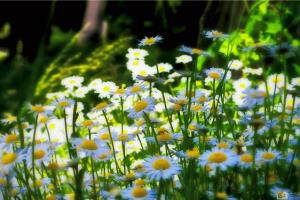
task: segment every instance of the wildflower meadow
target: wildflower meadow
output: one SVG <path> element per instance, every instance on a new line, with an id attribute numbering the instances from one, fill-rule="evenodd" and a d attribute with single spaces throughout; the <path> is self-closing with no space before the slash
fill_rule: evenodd
<path id="1" fill-rule="evenodd" d="M 300 121 L 300 106 L 299 95 L 300 77 L 287 77 L 286 56 L 293 55 L 293 48 L 289 47 L 283 54 L 276 54 L 281 44 L 253 44 L 249 46 L 240 47 L 241 54 L 250 55 L 262 49 L 276 55 L 282 66 L 282 73 L 270 73 L 262 66 L 252 66 L 248 63 L 228 56 L 232 44 L 228 42 L 227 53 L 221 55 L 227 65 L 199 67 L 199 60 L 203 58 L 210 59 L 210 52 L 204 50 L 183 45 L 174 51 L 177 56 L 170 60 L 151 63 L 146 59 L 160 44 L 169 42 L 166 36 L 146 37 L 137 42 L 137 46 L 129 48 L 126 55 L 127 63 L 123 63 L 132 76 L 132 85 L 118 84 L 98 78 L 89 82 L 85 81 L 85 77 L 74 75 L 61 80 L 61 90 L 48 94 L 46 103 L 27 104 L 20 116 L 7 115 L 1 122 L 10 127 L 10 131 L 0 137 L 1 152 L 0 159 L 0 187 L 3 199 L 44 199 L 48 200 L 63 199 L 125 199 L 140 200 L 163 199 L 185 199 L 189 200 L 208 199 L 299 199 L 300 145 L 299 129 Z M 202 37 L 218 45 L 224 40 L 231 39 L 229 35 L 218 31 L 205 31 Z M 96 99 L 97 104 L 92 104 L 89 99 L 92 94 Z M 173 66 L 182 66 L 185 70 L 181 71 L 175 70 Z"/>

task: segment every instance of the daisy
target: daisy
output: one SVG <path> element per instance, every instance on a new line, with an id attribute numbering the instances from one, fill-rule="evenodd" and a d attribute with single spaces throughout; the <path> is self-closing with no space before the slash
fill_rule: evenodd
<path id="1" fill-rule="evenodd" d="M 132 76 L 134 80 L 143 78 L 151 76 L 149 77 L 151 77 L 158 72 L 156 70 L 154 67 L 151 67 L 147 65 L 144 66 L 139 68 L 138 68 L 133 71 L 132 72 Z"/>
<path id="2" fill-rule="evenodd" d="M 242 68 L 243 67 L 243 63 L 239 60 L 233 60 L 229 62 L 228 67 L 229 69 L 234 70 L 238 70 Z"/>
<path id="3" fill-rule="evenodd" d="M 201 166 L 205 166 L 208 165 L 212 167 L 213 168 L 219 167 L 222 170 L 226 170 L 228 166 L 229 167 L 234 166 L 236 163 L 237 165 L 237 156 L 233 151 L 225 149 L 213 148 L 215 149 L 209 150 L 207 151 L 202 154 L 199 159 L 199 163 Z"/>
<path id="4" fill-rule="evenodd" d="M 142 92 L 146 90 L 146 86 L 141 84 L 135 84 L 132 86 L 127 88 L 126 91 L 126 95 L 128 96 L 140 94 Z"/>
<path id="5" fill-rule="evenodd" d="M 200 153 L 199 149 L 195 147 L 196 148 L 186 150 L 185 155 L 187 158 L 192 159 L 199 159 L 200 155 Z"/>
<path id="6" fill-rule="evenodd" d="M 65 98 L 58 98 L 60 99 L 56 99 L 53 103 L 52 105 L 56 107 L 62 108 L 63 109 L 72 107 L 74 104 L 75 103 L 74 100 Z"/>
<path id="7" fill-rule="evenodd" d="M 113 152 L 109 149 L 104 149 L 106 148 L 102 149 L 98 151 L 93 154 L 93 159 L 95 159 L 97 161 L 107 161 L 111 159 L 113 155 Z"/>
<path id="8" fill-rule="evenodd" d="M 96 111 L 94 112 L 99 111 L 105 111 L 112 106 L 113 106 L 113 103 L 111 103 L 107 101 L 101 101 L 103 102 L 99 102 L 93 109 L 93 111 Z"/>
<path id="9" fill-rule="evenodd" d="M 98 151 L 109 150 L 106 144 L 102 142 L 98 139 L 94 139 L 76 138 L 72 138 L 72 142 L 73 148 L 75 148 L 79 154 L 80 157 L 83 157 L 92 156 L 94 157 L 100 152 Z"/>
<path id="10" fill-rule="evenodd" d="M 0 121 L 3 123 L 10 123 L 8 124 L 12 123 L 17 122 L 17 117 L 9 113 L 5 113 L 4 115 L 4 119 L 1 119 Z"/>
<path id="11" fill-rule="evenodd" d="M 186 64 L 192 61 L 192 57 L 188 55 L 182 55 L 178 57 L 176 57 L 176 63 L 181 63 Z"/>
<path id="12" fill-rule="evenodd" d="M 95 91 L 95 93 L 98 93 L 100 98 L 103 98 L 110 97 L 116 90 L 118 88 L 114 82 L 109 81 L 107 82 L 102 82 L 102 84 L 100 84 L 99 89 L 98 87 Z"/>
<path id="13" fill-rule="evenodd" d="M 249 153 L 244 153 L 240 155 L 239 156 L 239 165 L 244 168 L 248 168 L 252 166 L 253 160 L 253 155 Z"/>
<path id="14" fill-rule="evenodd" d="M 74 91 L 73 96 L 79 98 L 84 98 L 85 96 L 90 90 L 88 87 L 80 87 L 78 88 Z"/>
<path id="15" fill-rule="evenodd" d="M 139 68 L 141 68 L 147 66 L 144 60 L 138 59 L 130 59 L 126 64 L 128 70 L 133 72 L 135 70 Z"/>
<path id="16" fill-rule="evenodd" d="M 140 186 L 134 186 L 126 189 L 122 192 L 122 196 L 124 199 L 133 200 L 154 200 L 156 199 L 156 195 L 155 191 L 147 189 L 147 188 Z"/>
<path id="17" fill-rule="evenodd" d="M 171 134 L 167 129 L 163 128 L 159 128 L 157 132 L 158 133 L 157 136 L 157 140 L 162 143 L 171 143 L 175 141 L 175 140 L 179 140 L 183 138 L 182 134 L 178 133 Z M 153 142 L 155 142 L 155 138 L 151 137 L 148 137 L 147 140 Z"/>
<path id="18" fill-rule="evenodd" d="M 22 160 L 26 158 L 25 155 L 25 151 L 21 151 L 17 152 L 3 152 L 0 158 L 0 165 L 1 171 L 4 173 L 8 173 L 12 168 L 13 170 L 14 165 L 18 163 L 22 162 Z"/>
<path id="19" fill-rule="evenodd" d="M 90 82 L 88 86 L 89 90 L 97 90 L 100 86 L 102 84 L 102 80 L 100 79 L 94 79 L 94 80 Z"/>
<path id="20" fill-rule="evenodd" d="M 288 189 L 282 188 L 277 186 L 273 186 L 270 191 L 270 192 L 272 196 L 273 197 L 279 199 L 285 200 L 294 199 L 294 196 L 292 192 Z"/>
<path id="21" fill-rule="evenodd" d="M 208 77 L 214 80 L 218 80 L 222 79 L 225 73 L 224 69 L 219 68 L 215 68 L 213 67 L 207 70 L 205 70 L 205 72 L 207 76 Z"/>
<path id="22" fill-rule="evenodd" d="M 258 75 L 258 76 L 262 75 L 263 71 L 263 69 L 261 68 L 255 68 L 257 69 L 249 68 L 244 68 L 243 71 L 246 75 L 247 74 Z"/>
<path id="23" fill-rule="evenodd" d="M 158 35 L 154 37 L 145 37 L 144 39 L 140 40 L 138 46 L 150 46 L 154 44 L 162 41 L 164 39 L 160 36 Z"/>
<path id="24" fill-rule="evenodd" d="M 72 76 L 70 77 L 64 78 L 61 82 L 62 85 L 64 86 L 68 89 L 74 89 L 76 87 L 81 87 L 82 83 L 84 80 L 84 78 L 80 76 Z"/>
<path id="25" fill-rule="evenodd" d="M 88 120 L 84 120 L 78 123 L 78 126 L 82 126 L 81 127 L 90 129 L 94 127 L 99 125 L 99 123 L 94 121 L 95 120 L 86 119 Z"/>
<path id="26" fill-rule="evenodd" d="M 284 87 L 285 82 L 285 78 L 284 74 L 275 74 L 268 76 L 267 81 L 268 86 L 272 88 L 274 88 L 274 89 L 269 90 L 271 91 L 275 91 L 274 90 L 275 88 L 275 87 L 280 89 Z"/>
<path id="27" fill-rule="evenodd" d="M 29 183 L 32 188 L 39 188 L 46 187 L 51 183 L 50 178 L 43 178 L 39 179 L 36 179 L 35 182 L 34 182 L 30 180 L 30 183 Z"/>
<path id="28" fill-rule="evenodd" d="M 236 91 L 237 92 L 241 92 L 245 90 L 249 87 L 251 86 L 251 81 L 250 83 L 249 79 L 245 78 L 241 78 L 233 82 L 233 86 Z"/>
<path id="29" fill-rule="evenodd" d="M 104 129 L 100 131 L 98 139 L 99 137 L 100 141 L 110 142 L 111 138 L 110 140 L 110 135 L 108 129 Z M 117 137 L 117 133 L 113 130 L 111 132 L 112 138 L 114 141 Z"/>
<path id="30" fill-rule="evenodd" d="M 157 63 L 157 68 L 160 74 L 161 73 L 166 72 L 170 72 L 173 68 L 173 66 L 171 64 L 167 63 L 159 63 L 158 65 Z"/>
<path id="31" fill-rule="evenodd" d="M 192 97 L 192 102 L 200 104 L 202 104 L 209 100 L 209 97 L 210 91 L 203 89 L 201 90 L 196 90 L 194 97 Z"/>
<path id="32" fill-rule="evenodd" d="M 243 91 L 244 95 L 245 94 L 243 101 L 244 99 L 244 104 L 248 107 L 253 107 L 253 106 L 262 104 L 264 102 L 264 98 L 267 96 L 266 92 L 257 89 L 253 89 L 249 88 Z"/>
<path id="33" fill-rule="evenodd" d="M 121 198 L 121 189 L 118 187 L 114 186 L 114 187 L 109 188 L 109 190 L 101 190 L 100 192 L 100 196 L 104 198 L 104 199 L 113 200 L 120 198 Z"/>
<path id="34" fill-rule="evenodd" d="M 210 31 L 205 31 L 204 34 L 205 37 L 208 38 L 215 40 L 218 39 L 224 39 L 228 37 L 228 35 L 223 33 L 224 32 L 216 31 L 217 30 L 214 30 Z"/>
<path id="35" fill-rule="evenodd" d="M 134 103 L 133 108 L 129 108 L 128 113 L 129 111 L 128 117 L 133 118 L 138 118 L 142 117 L 143 113 L 148 113 L 148 114 L 153 111 L 155 107 L 154 103 L 154 99 L 152 97 L 148 97 L 143 99 L 142 99 Z"/>
<path id="36" fill-rule="evenodd" d="M 36 165 L 40 165 L 43 163 L 49 163 L 51 160 L 54 153 L 55 149 L 58 144 L 59 143 L 51 144 L 47 142 L 43 142 L 35 145 L 34 151 L 33 153 L 31 148 L 28 148 L 27 153 L 26 159 L 29 166 L 32 166 L 32 153 L 34 158 L 35 159 L 33 159 Z"/>
<path id="37" fill-rule="evenodd" d="M 13 145 L 17 143 L 19 139 L 19 136 L 16 134 L 13 133 L 11 134 L 2 135 L 0 138 L 0 148 L 7 151 L 12 149 Z"/>
<path id="38" fill-rule="evenodd" d="M 257 159 L 259 163 L 271 163 L 281 158 L 281 154 L 278 151 L 274 150 L 259 150 L 256 155 L 256 159 Z"/>
<path id="39" fill-rule="evenodd" d="M 300 77 L 295 77 L 297 78 L 292 78 L 291 83 L 293 86 L 300 86 Z"/>
<path id="40" fill-rule="evenodd" d="M 182 45 L 178 50 L 185 53 L 189 53 L 190 55 L 194 55 L 194 54 L 198 55 L 202 55 L 207 56 L 208 54 L 207 52 L 202 50 L 203 49 L 195 48 L 188 47 L 184 45 Z"/>
<path id="41" fill-rule="evenodd" d="M 175 175 L 179 174 L 181 169 L 180 167 L 172 158 L 164 156 L 155 156 L 153 157 L 152 157 L 145 159 L 144 166 L 146 171 L 145 172 L 146 175 L 152 180 L 156 180 L 158 181 L 162 179 L 169 179 L 173 177 Z"/>
<path id="42" fill-rule="evenodd" d="M 128 52 L 126 55 L 127 58 L 131 60 L 137 59 L 142 60 L 143 60 L 145 56 L 149 55 L 149 54 L 146 50 L 142 49 L 134 49 L 130 48 L 129 47 Z"/>

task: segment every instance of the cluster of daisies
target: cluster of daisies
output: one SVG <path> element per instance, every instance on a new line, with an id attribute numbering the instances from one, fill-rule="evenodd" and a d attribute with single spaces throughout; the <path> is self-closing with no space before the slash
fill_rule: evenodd
<path id="1" fill-rule="evenodd" d="M 210 53 L 201 49 L 184 46 L 179 47 L 180 55 L 170 63 L 164 62 L 150 63 L 146 60 L 152 46 L 163 41 L 161 36 L 143 38 L 139 43 L 139 48 L 128 48 L 126 67 L 132 74 L 133 85 L 118 85 L 113 82 L 95 79 L 88 83 L 80 76 L 65 77 L 61 82 L 64 91 L 47 94 L 47 102 L 43 104 L 30 104 L 24 116 L 8 114 L 1 120 L 8 130 L 0 137 L 0 188 L 3 199 L 131 199 L 136 200 L 171 199 L 299 199 L 300 185 L 300 148 L 299 130 L 300 120 L 300 106 L 299 95 L 300 77 L 288 77 L 285 71 L 279 74 L 268 74 L 261 68 L 245 67 L 243 61 L 236 59 L 231 60 L 222 67 L 208 67 L 204 70 L 198 71 L 197 60 L 203 56 L 210 58 Z M 228 35 L 218 31 L 208 31 L 203 34 L 217 42 L 227 39 Z M 184 68 L 186 71 L 175 71 L 173 65 L 177 68 Z M 248 50 L 255 51 L 255 47 Z"/>

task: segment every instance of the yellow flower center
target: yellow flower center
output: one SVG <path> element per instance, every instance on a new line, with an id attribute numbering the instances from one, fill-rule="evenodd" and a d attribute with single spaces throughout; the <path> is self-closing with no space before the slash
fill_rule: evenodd
<path id="1" fill-rule="evenodd" d="M 6 185 L 7 182 L 5 178 L 0 178 L 0 184 L 1 186 Z"/>
<path id="2" fill-rule="evenodd" d="M 104 86 L 103 89 L 103 91 L 108 92 L 110 91 L 110 86 Z"/>
<path id="3" fill-rule="evenodd" d="M 177 111 L 181 110 L 182 106 L 178 104 L 173 104 L 173 108 L 176 112 Z"/>
<path id="4" fill-rule="evenodd" d="M 212 33 L 215 37 L 219 37 L 223 35 L 223 33 L 219 31 L 213 31 Z"/>
<path id="5" fill-rule="evenodd" d="M 262 155 L 263 159 L 267 160 L 271 160 L 275 158 L 275 154 L 271 152 L 264 152 Z"/>
<path id="6" fill-rule="evenodd" d="M 102 102 L 98 104 L 97 103 L 96 108 L 97 110 L 101 110 L 107 107 L 108 105 L 108 103 L 106 102 Z"/>
<path id="7" fill-rule="evenodd" d="M 120 88 L 116 90 L 116 94 L 120 94 L 120 95 L 125 93 L 125 89 L 124 88 Z"/>
<path id="8" fill-rule="evenodd" d="M 35 187 L 41 187 L 43 184 L 42 180 L 39 179 L 35 181 L 34 186 Z"/>
<path id="9" fill-rule="evenodd" d="M 189 130 L 192 131 L 196 131 L 197 130 L 197 126 L 193 124 L 189 124 L 188 127 Z"/>
<path id="10" fill-rule="evenodd" d="M 32 111 L 39 113 L 41 113 L 45 111 L 45 108 L 42 106 L 38 105 L 34 105 L 33 107 L 32 105 Z"/>
<path id="11" fill-rule="evenodd" d="M 137 112 L 139 112 L 143 110 L 148 106 L 148 102 L 143 100 L 139 101 L 134 104 L 134 110 Z"/>
<path id="12" fill-rule="evenodd" d="M 139 86 L 133 86 L 131 89 L 132 94 L 133 93 L 136 93 L 141 91 L 141 87 Z"/>
<path id="13" fill-rule="evenodd" d="M 142 187 L 138 186 L 137 186 L 133 188 L 132 191 L 132 196 L 136 198 L 139 198 L 147 196 L 148 193 L 146 189 Z"/>
<path id="14" fill-rule="evenodd" d="M 183 105 L 187 104 L 188 102 L 188 100 L 186 99 L 180 99 L 176 101 L 176 104 Z"/>
<path id="15" fill-rule="evenodd" d="M 98 148 L 98 147 L 95 141 L 91 140 L 86 140 L 82 142 L 81 147 L 81 148 L 89 150 L 97 150 Z"/>
<path id="16" fill-rule="evenodd" d="M 135 185 L 140 186 L 144 186 L 146 183 L 147 182 L 143 179 L 138 179 L 135 181 Z"/>
<path id="17" fill-rule="evenodd" d="M 192 51 L 193 54 L 201 54 L 202 52 L 202 50 L 201 49 L 193 48 Z"/>
<path id="18" fill-rule="evenodd" d="M 126 141 L 128 138 L 128 134 L 120 134 L 118 137 L 118 139 L 122 141 Z"/>
<path id="19" fill-rule="evenodd" d="M 228 143 L 224 142 L 221 142 L 217 144 L 218 147 L 223 149 L 227 149 L 229 147 Z"/>
<path id="20" fill-rule="evenodd" d="M 156 159 L 152 164 L 152 167 L 156 170 L 165 170 L 170 168 L 170 166 L 171 166 L 169 161 L 163 158 L 158 158 L 160 159 Z"/>
<path id="21" fill-rule="evenodd" d="M 110 138 L 110 136 L 108 132 L 104 133 L 103 132 L 100 136 L 100 139 L 103 140 L 109 140 Z"/>
<path id="22" fill-rule="evenodd" d="M 108 153 L 102 153 L 98 155 L 98 158 L 104 160 L 102 159 L 106 159 L 108 155 L 106 154 Z"/>
<path id="23" fill-rule="evenodd" d="M 69 106 L 69 102 L 67 101 L 61 101 L 57 104 L 61 107 L 65 107 Z"/>
<path id="24" fill-rule="evenodd" d="M 46 154 L 46 153 L 43 149 L 39 149 L 34 152 L 34 157 L 35 159 L 39 159 L 43 158 Z"/>
<path id="25" fill-rule="evenodd" d="M 48 117 L 41 115 L 39 117 L 39 122 L 42 123 L 47 123 L 49 119 Z"/>
<path id="26" fill-rule="evenodd" d="M 148 74 L 148 72 L 144 70 L 141 70 L 139 73 L 140 76 L 147 76 Z"/>
<path id="27" fill-rule="evenodd" d="M 13 153 L 6 153 L 6 154 L 2 156 L 2 160 L 1 161 L 3 162 L 1 163 L 5 165 L 13 163 L 17 158 L 17 154 L 12 152 Z"/>
<path id="28" fill-rule="evenodd" d="M 18 136 L 15 134 L 9 134 L 11 135 L 7 135 L 5 139 L 5 143 L 9 143 L 8 144 L 16 142 L 18 140 Z"/>
<path id="29" fill-rule="evenodd" d="M 172 139 L 173 138 L 171 134 L 166 132 L 164 132 L 160 134 L 157 136 L 158 141 L 168 141 Z"/>
<path id="30" fill-rule="evenodd" d="M 156 38 L 150 37 L 148 38 L 146 38 L 144 42 L 146 45 L 150 45 L 154 44 L 156 40 L 154 39 Z"/>
<path id="31" fill-rule="evenodd" d="M 220 73 L 216 72 L 211 72 L 210 71 L 209 76 L 214 79 L 219 79 L 221 77 Z"/>
<path id="32" fill-rule="evenodd" d="M 209 162 L 214 163 L 221 163 L 227 160 L 227 155 L 225 153 L 218 151 L 220 152 L 214 152 L 210 154 L 208 158 Z"/>
<path id="33" fill-rule="evenodd" d="M 186 155 L 190 158 L 195 158 L 195 159 L 199 158 L 200 154 L 199 149 L 198 148 L 194 148 L 190 150 L 188 150 L 186 151 Z"/>
<path id="34" fill-rule="evenodd" d="M 92 126 L 94 124 L 92 120 L 86 120 L 82 122 L 82 125 L 86 127 Z"/>
<path id="35" fill-rule="evenodd" d="M 219 199 L 227 199 L 228 196 L 227 195 L 225 192 L 217 192 L 216 194 L 216 198 Z"/>
<path id="36" fill-rule="evenodd" d="M 193 111 L 198 111 L 202 109 L 203 107 L 200 105 L 192 105 L 191 108 Z"/>
<path id="37" fill-rule="evenodd" d="M 245 163 L 251 163 L 253 160 L 253 156 L 249 154 L 244 154 L 240 156 L 240 160 Z"/>
<path id="38" fill-rule="evenodd" d="M 256 91 L 254 92 L 253 92 L 249 95 L 253 98 L 257 98 L 266 97 L 267 94 L 264 92 L 260 91 Z"/>
<path id="39" fill-rule="evenodd" d="M 46 200 L 56 200 L 56 196 L 55 195 L 51 195 L 47 197 L 46 196 Z"/>
<path id="40" fill-rule="evenodd" d="M 126 178 L 127 180 L 131 180 L 135 179 L 135 174 L 132 172 L 130 172 L 126 174 Z"/>
<path id="41" fill-rule="evenodd" d="M 137 57 L 141 55 L 140 52 L 134 52 L 133 55 Z"/>
<path id="42" fill-rule="evenodd" d="M 204 96 L 200 96 L 202 97 L 198 97 L 197 100 L 199 103 L 202 103 L 206 101 L 208 99 Z"/>
<path id="43" fill-rule="evenodd" d="M 57 162 L 52 162 L 48 164 L 48 168 L 52 170 L 60 169 L 58 168 L 60 167 L 59 164 Z"/>

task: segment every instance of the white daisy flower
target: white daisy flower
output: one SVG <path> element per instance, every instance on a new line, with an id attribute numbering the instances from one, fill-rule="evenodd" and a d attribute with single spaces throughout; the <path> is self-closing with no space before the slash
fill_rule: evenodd
<path id="1" fill-rule="evenodd" d="M 257 159 L 259 163 L 271 163 L 281 158 L 281 156 L 280 152 L 279 152 L 275 150 L 259 150 L 256 155 L 256 159 Z"/>
<path id="2" fill-rule="evenodd" d="M 253 107 L 253 106 L 262 104 L 264 102 L 264 98 L 267 96 L 266 92 L 257 89 L 253 89 L 249 88 L 243 91 L 244 95 L 245 93 L 244 101 L 244 105 L 246 105 L 248 107 Z"/>
<path id="3" fill-rule="evenodd" d="M 114 82 L 108 81 L 110 82 L 101 82 L 103 83 L 99 85 L 101 86 L 95 90 L 95 93 L 98 93 L 100 98 L 103 98 L 110 97 L 117 89 L 118 88 Z"/>
<path id="4" fill-rule="evenodd" d="M 176 63 L 181 63 L 186 64 L 192 61 L 192 57 L 188 55 L 183 55 L 176 57 Z"/>
<path id="5" fill-rule="evenodd" d="M 291 83 L 293 86 L 300 86 L 300 77 L 295 77 L 297 78 L 292 78 Z"/>
<path id="6" fill-rule="evenodd" d="M 150 67 L 146 65 L 145 66 L 138 68 L 133 71 L 132 72 L 132 76 L 134 80 L 136 80 L 138 76 L 145 77 L 150 76 L 154 76 L 152 75 L 156 74 L 156 69 L 154 67 Z"/>
<path id="7" fill-rule="evenodd" d="M 97 138 L 93 139 L 76 138 L 72 138 L 72 142 L 71 140 L 73 146 L 77 151 L 80 157 L 92 156 L 95 157 L 100 151 L 102 152 L 103 150 L 107 151 L 109 150 L 106 144 L 107 143 L 102 142 L 98 139 Z"/>
<path id="8" fill-rule="evenodd" d="M 131 108 L 127 111 L 129 112 L 128 117 L 133 118 L 139 118 L 143 116 L 143 113 L 148 113 L 148 114 L 152 112 L 153 111 L 155 107 L 154 100 L 152 97 L 148 97 L 143 99 L 142 99 L 134 103 L 133 108 Z"/>
<path id="9" fill-rule="evenodd" d="M 72 107 L 74 104 L 75 103 L 74 100 L 65 98 L 61 98 L 57 99 L 51 104 L 57 108 L 58 107 L 64 109 L 70 107 Z"/>
<path id="10" fill-rule="evenodd" d="M 65 78 L 61 81 L 61 83 L 62 85 L 69 89 L 72 89 L 76 87 L 81 87 L 82 83 L 84 80 L 84 78 L 80 76 L 73 76 Z"/>
<path id="11" fill-rule="evenodd" d="M 263 69 L 261 68 L 254 69 L 252 68 L 244 68 L 243 71 L 246 75 L 247 74 L 258 75 L 258 76 L 262 75 L 263 71 Z"/>
<path id="12" fill-rule="evenodd" d="M 145 91 L 146 90 L 146 86 L 142 84 L 135 84 L 132 86 L 127 88 L 126 90 L 126 94 L 127 96 L 136 95 L 141 93 Z"/>
<path id="13" fill-rule="evenodd" d="M 241 78 L 233 82 L 233 86 L 236 91 L 239 92 L 243 91 L 249 87 L 251 86 L 251 81 L 250 83 L 249 79 L 245 78 Z"/>
<path id="14" fill-rule="evenodd" d="M 140 59 L 132 59 L 128 60 L 128 61 L 126 65 L 128 70 L 133 72 L 135 70 L 139 68 L 141 68 L 146 66 L 150 67 L 147 65 L 146 65 L 145 61 Z"/>
<path id="15" fill-rule="evenodd" d="M 89 83 L 88 88 L 91 90 L 98 90 L 96 89 L 100 88 L 101 83 L 102 85 L 102 80 L 100 79 L 95 79 Z"/>
<path id="16" fill-rule="evenodd" d="M 123 191 L 122 192 L 122 196 L 124 199 L 133 200 L 155 200 L 156 198 L 156 194 L 154 190 L 150 190 L 142 186 L 135 185 L 135 186 L 128 188 Z"/>
<path id="17" fill-rule="evenodd" d="M 157 66 L 159 73 L 168 72 L 170 72 L 173 68 L 173 66 L 171 64 L 167 63 L 161 63 L 157 64 Z"/>
<path id="18" fill-rule="evenodd" d="M 89 92 L 89 88 L 87 87 L 79 87 L 79 88 L 75 90 L 73 94 L 74 96 L 75 97 L 80 98 L 84 98 L 87 93 Z"/>
<path id="19" fill-rule="evenodd" d="M 162 179 L 169 179 L 173 177 L 175 175 L 179 174 L 181 169 L 179 165 L 176 162 L 176 161 L 169 157 L 165 156 L 155 156 L 153 157 L 152 157 L 145 159 L 144 166 L 146 171 L 145 172 L 146 175 L 152 180 L 156 180 L 158 181 Z"/>
<path id="20" fill-rule="evenodd" d="M 269 76 L 268 75 L 267 81 L 268 87 L 274 88 L 274 89 L 269 90 L 271 91 L 275 91 L 274 90 L 275 88 L 275 87 L 279 89 L 283 88 L 284 86 L 285 78 L 284 74 L 274 74 Z"/>
<path id="21" fill-rule="evenodd" d="M 240 155 L 239 156 L 239 165 L 244 168 L 248 168 L 252 166 L 253 160 L 253 155 L 249 153 L 244 153 Z"/>
<path id="22" fill-rule="evenodd" d="M 272 196 L 273 197 L 277 199 L 286 200 L 292 199 L 291 200 L 295 199 L 296 200 L 300 198 L 296 198 L 294 194 L 288 189 L 282 188 L 277 186 L 273 186 L 270 190 L 270 192 Z"/>
<path id="23" fill-rule="evenodd" d="M 13 133 L 9 134 L 3 135 L 0 137 L 0 149 L 7 151 L 13 150 L 12 149 L 13 145 L 15 145 L 19 140 L 19 136 L 17 134 Z"/>
<path id="24" fill-rule="evenodd" d="M 144 39 L 140 40 L 138 46 L 149 46 L 154 45 L 154 44 L 162 41 L 164 39 L 160 36 L 158 35 L 154 37 L 145 37 Z"/>
<path id="25" fill-rule="evenodd" d="M 57 143 L 55 143 L 51 144 L 47 142 L 43 142 L 35 145 L 34 151 L 33 153 L 31 148 L 30 147 L 27 151 L 27 157 L 26 155 L 27 164 L 30 166 L 32 166 L 32 153 L 34 158 L 35 159 L 33 159 L 36 165 L 40 165 L 43 163 L 49 163 L 51 160 L 57 145 L 59 144 Z"/>
<path id="26" fill-rule="evenodd" d="M 205 72 L 207 76 L 208 77 L 214 80 L 221 80 L 223 77 L 225 73 L 224 69 L 219 68 L 215 68 L 213 67 L 207 70 L 205 70 Z"/>
<path id="27" fill-rule="evenodd" d="M 3 152 L 0 158 L 0 166 L 1 172 L 6 173 L 7 173 L 11 170 L 12 170 L 15 164 L 22 162 L 26 157 L 25 154 L 27 153 L 24 151 L 20 151 L 18 152 Z"/>
<path id="28" fill-rule="evenodd" d="M 218 39 L 223 39 L 228 37 L 228 34 L 223 34 L 225 33 L 216 30 L 212 30 L 210 31 L 205 31 L 204 34 L 205 37 L 208 38 L 215 40 Z"/>
<path id="29" fill-rule="evenodd" d="M 243 63 L 239 60 L 233 60 L 229 62 L 228 67 L 229 69 L 234 70 L 238 70 L 242 68 L 243 67 Z"/>
<path id="30" fill-rule="evenodd" d="M 129 47 L 128 52 L 126 55 L 127 58 L 131 60 L 136 59 L 141 59 L 143 60 L 145 56 L 149 55 L 149 54 L 146 50 L 142 49 L 136 49 L 130 48 Z"/>
<path id="31" fill-rule="evenodd" d="M 228 166 L 229 167 L 236 165 L 238 160 L 237 155 L 232 151 L 227 149 L 223 149 L 215 148 L 211 150 L 209 150 L 207 151 L 202 154 L 199 159 L 199 164 L 202 166 L 206 166 L 208 165 L 212 167 L 213 168 L 219 167 L 222 170 L 226 170 Z"/>

